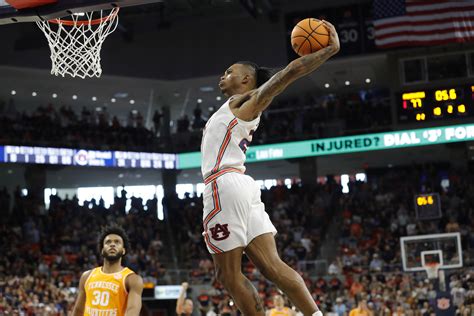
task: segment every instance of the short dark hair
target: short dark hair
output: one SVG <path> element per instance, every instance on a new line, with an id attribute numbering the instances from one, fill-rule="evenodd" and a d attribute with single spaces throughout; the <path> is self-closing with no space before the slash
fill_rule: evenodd
<path id="1" fill-rule="evenodd" d="M 115 234 L 121 237 L 123 241 L 124 247 L 126 249 L 126 253 L 128 253 L 129 249 L 130 242 L 128 236 L 124 230 L 119 226 L 114 224 L 106 226 L 105 226 L 101 231 L 98 238 L 98 250 L 100 255 L 102 253 L 103 245 L 105 239 L 108 235 Z"/>
<path id="2" fill-rule="evenodd" d="M 253 62 L 249 61 L 237 61 L 239 62 L 235 62 L 235 64 L 239 64 L 246 65 L 251 67 L 255 70 L 256 76 L 256 86 L 259 87 L 269 80 L 273 75 L 274 74 L 274 70 L 270 68 L 265 67 L 261 67 L 257 64 Z"/>

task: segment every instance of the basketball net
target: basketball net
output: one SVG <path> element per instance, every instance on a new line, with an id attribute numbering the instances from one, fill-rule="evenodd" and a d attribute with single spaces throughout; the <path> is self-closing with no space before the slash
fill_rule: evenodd
<path id="1" fill-rule="evenodd" d="M 438 274 L 440 264 L 438 263 L 426 263 L 424 267 L 429 279 L 437 279 L 439 275 Z"/>
<path id="2" fill-rule="evenodd" d="M 52 63 L 51 74 L 58 76 L 70 75 L 72 77 L 79 77 L 83 79 L 87 77 L 100 77 L 102 73 L 100 52 L 105 38 L 117 28 L 119 7 L 114 7 L 107 14 L 104 10 L 82 13 L 74 13 L 66 19 L 62 18 L 36 22 L 46 36 L 51 52 L 50 56 Z"/>

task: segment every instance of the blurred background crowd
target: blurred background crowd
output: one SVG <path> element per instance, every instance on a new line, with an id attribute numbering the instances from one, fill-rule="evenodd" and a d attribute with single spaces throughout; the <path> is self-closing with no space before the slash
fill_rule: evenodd
<path id="1" fill-rule="evenodd" d="M 460 232 L 462 236 L 465 268 L 461 270 L 447 270 L 449 289 L 454 296 L 459 315 L 471 315 L 474 299 L 474 275 L 472 269 L 474 246 L 474 177 L 460 170 L 442 169 L 428 165 L 393 170 L 389 169 L 368 175 L 367 181 L 350 181 L 350 193 L 342 193 L 338 179 L 327 177 L 325 182 L 310 186 L 295 182 L 289 186 L 279 183 L 269 189 L 262 189 L 262 199 L 278 232 L 276 239 L 279 252 L 286 262 L 301 273 L 315 300 L 327 311 L 348 312 L 362 301 L 377 315 L 389 315 L 397 310 L 408 315 L 419 315 L 418 311 L 425 310 L 421 315 L 430 315 L 437 294 L 424 272 L 414 274 L 404 273 L 401 265 L 399 236 L 440 232 Z M 81 207 L 76 197 L 62 199 L 55 195 L 51 195 L 49 210 L 43 204 L 24 196 L 19 189 L 11 197 L 6 190 L 0 190 L 2 217 L 0 243 L 3 253 L 0 262 L 0 312 L 20 310 L 29 315 L 50 315 L 65 314 L 71 307 L 75 297 L 75 288 L 82 272 L 100 264 L 96 249 L 97 245 L 96 234 L 103 225 L 114 222 L 124 227 L 131 238 L 131 248 L 126 258 L 126 265 L 143 276 L 146 286 L 178 283 L 180 278 L 186 278 L 192 286 L 214 284 L 211 288 L 201 288 L 195 293 L 201 309 L 207 312 L 211 309 L 219 315 L 220 309 L 233 307 L 222 303 L 231 301 L 224 289 L 215 281 L 213 264 L 201 237 L 202 199 L 189 193 L 182 200 L 176 196 L 163 200 L 166 217 L 164 221 L 157 220 L 157 198 L 146 201 L 128 195 L 124 191 L 117 195 L 113 204 L 107 209 L 102 201 L 86 201 Z M 440 191 L 443 208 L 442 219 L 417 221 L 412 203 L 413 193 Z M 263 277 L 250 261 L 244 259 L 243 266 L 244 272 L 255 284 L 267 308 L 273 308 L 273 297 L 280 292 Z M 317 258 L 328 256 L 328 249 L 333 249 L 333 260 L 322 264 Z M 126 211 L 126 199 L 131 199 L 131 209 Z M 441 187 L 442 179 L 448 179 L 449 186 Z"/>

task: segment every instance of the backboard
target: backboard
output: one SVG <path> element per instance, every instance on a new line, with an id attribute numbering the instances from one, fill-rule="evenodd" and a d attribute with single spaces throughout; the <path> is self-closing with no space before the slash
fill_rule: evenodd
<path id="1" fill-rule="evenodd" d="M 143 5 L 152 3 L 163 2 L 163 0 L 82 0 L 0 0 L 0 25 L 5 24 L 24 22 L 33 22 L 58 18 L 70 15 L 74 13 L 80 13 L 93 11 L 110 9 L 114 7 L 123 7 Z M 26 7 L 22 9 L 17 9 L 11 5 L 13 3 L 18 7 Z"/>
<path id="2" fill-rule="evenodd" d="M 460 233 L 446 233 L 444 234 L 436 234 L 401 237 L 400 241 L 401 247 L 401 253 L 404 271 L 409 271 L 413 272 L 418 271 L 425 271 L 424 267 L 426 263 L 440 263 L 440 269 L 446 269 L 461 268 L 463 265 L 461 241 Z"/>

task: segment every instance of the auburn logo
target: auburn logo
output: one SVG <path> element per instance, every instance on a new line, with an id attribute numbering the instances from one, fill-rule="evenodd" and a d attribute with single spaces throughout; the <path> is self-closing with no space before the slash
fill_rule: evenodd
<path id="1" fill-rule="evenodd" d="M 223 240 L 229 237 L 230 233 L 228 229 L 228 224 L 224 224 L 222 225 L 218 223 L 215 226 L 210 228 L 211 233 L 211 237 L 215 240 L 219 240 L 217 241 Z"/>
<path id="2" fill-rule="evenodd" d="M 438 309 L 442 310 L 446 310 L 450 308 L 450 300 L 447 298 L 438 298 L 437 301 L 437 305 Z"/>

